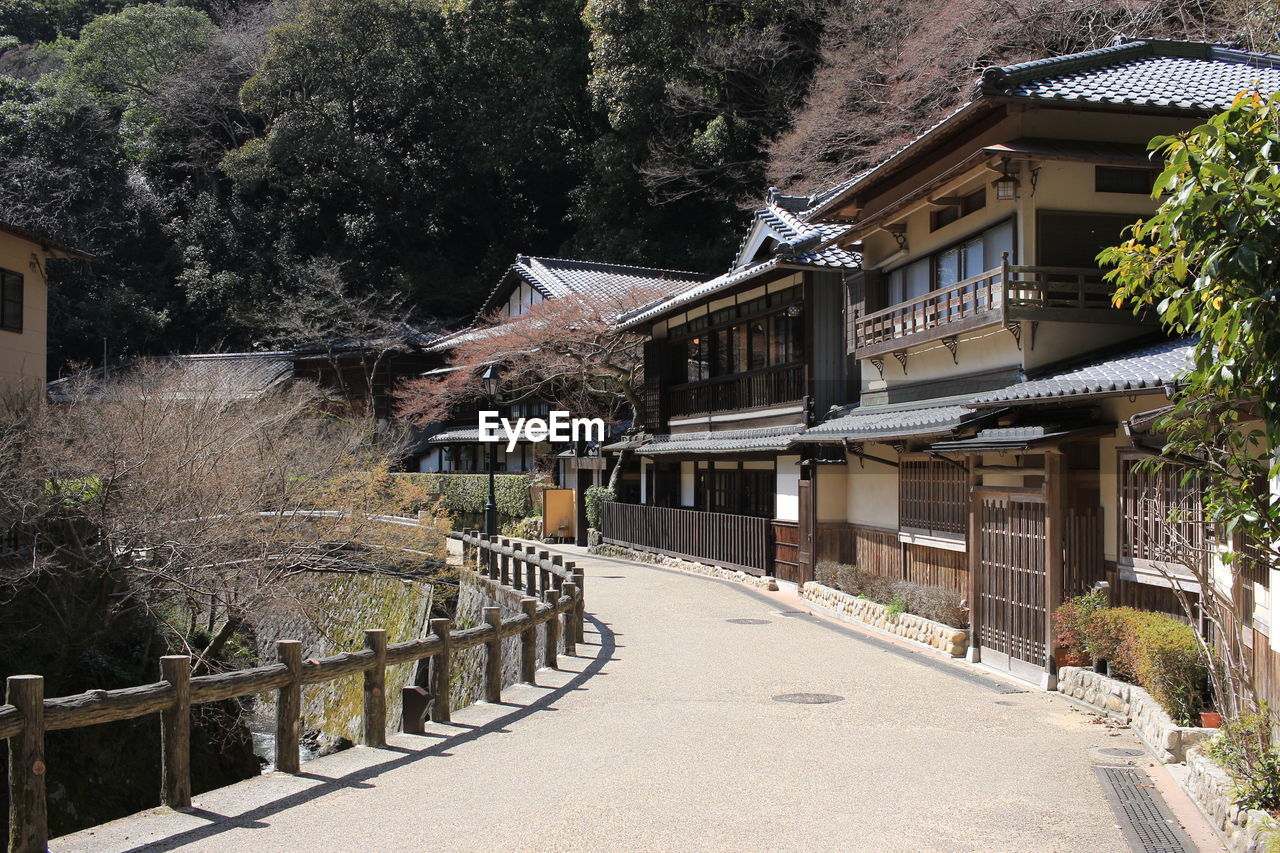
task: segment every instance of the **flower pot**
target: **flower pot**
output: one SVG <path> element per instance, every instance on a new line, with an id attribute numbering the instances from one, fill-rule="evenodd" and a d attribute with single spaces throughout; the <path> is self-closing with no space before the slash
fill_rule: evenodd
<path id="1" fill-rule="evenodd" d="M 1200 711 L 1201 726 L 1204 728 L 1219 728 L 1221 724 L 1221 716 L 1220 712 L 1214 711 Z"/>

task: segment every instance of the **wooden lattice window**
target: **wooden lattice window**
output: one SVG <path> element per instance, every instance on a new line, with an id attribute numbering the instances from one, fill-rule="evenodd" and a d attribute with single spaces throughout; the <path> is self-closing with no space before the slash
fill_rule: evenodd
<path id="1" fill-rule="evenodd" d="M 1188 560 L 1204 559 L 1207 540 L 1200 481 L 1194 476 L 1187 477 L 1187 468 L 1166 463 L 1153 472 L 1139 464 L 1145 457 L 1140 454 L 1121 454 L 1119 464 L 1120 477 L 1119 510 L 1120 533 L 1119 557 L 1134 564 L 1155 563 L 1183 567 Z"/>
<path id="2" fill-rule="evenodd" d="M 938 458 L 906 458 L 900 462 L 900 527 L 907 530 L 952 538 L 965 536 L 968 513 L 968 493 L 965 470 L 960 465 Z"/>

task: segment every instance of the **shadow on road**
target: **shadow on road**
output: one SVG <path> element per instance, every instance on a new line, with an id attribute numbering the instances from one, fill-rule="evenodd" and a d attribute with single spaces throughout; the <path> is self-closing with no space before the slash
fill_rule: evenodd
<path id="1" fill-rule="evenodd" d="M 263 819 L 338 791 L 374 787 L 368 783 L 383 774 L 428 758 L 450 756 L 452 749 L 486 735 L 507 732 L 509 726 L 540 711 L 549 709 L 555 701 L 584 688 L 583 684 L 595 675 L 602 674 L 604 666 L 612 660 L 616 645 L 615 636 L 606 623 L 589 614 L 586 618 L 595 629 L 599 642 L 578 644 L 599 647 L 599 651 L 586 667 L 567 682 L 526 705 L 502 702 L 513 711 L 480 726 L 452 723 L 453 727 L 464 729 L 455 735 L 426 734 L 420 737 L 442 739 L 418 749 L 395 746 L 380 747 L 379 752 L 399 753 L 400 756 L 336 778 L 303 772 L 298 776 L 320 782 L 314 787 L 277 799 L 238 815 L 230 816 L 199 808 L 191 808 L 186 813 L 209 820 L 210 824 L 132 848 L 129 853 L 176 850 L 186 845 L 209 839 L 229 830 L 241 828 L 266 828 Z M 435 774 L 423 778 L 440 778 Z"/>

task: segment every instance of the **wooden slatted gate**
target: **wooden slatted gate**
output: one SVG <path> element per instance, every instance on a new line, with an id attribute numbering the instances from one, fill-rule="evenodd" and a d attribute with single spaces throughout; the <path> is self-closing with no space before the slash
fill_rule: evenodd
<path id="1" fill-rule="evenodd" d="M 980 610 L 978 635 L 982 662 L 1008 671 L 1018 677 L 1038 682 L 1045 671 L 1046 655 L 1046 550 L 1045 546 L 1046 504 L 1040 496 L 983 491 L 977 497 L 980 507 L 980 536 L 978 592 Z"/>

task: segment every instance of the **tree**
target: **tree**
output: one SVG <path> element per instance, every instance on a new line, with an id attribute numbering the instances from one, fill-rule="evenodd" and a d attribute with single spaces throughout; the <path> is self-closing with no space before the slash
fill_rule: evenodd
<path id="1" fill-rule="evenodd" d="M 261 395 L 246 394 L 235 373 L 145 362 L 118 376 L 86 375 L 64 387 L 59 405 L 51 406 L 34 397 L 10 400 L 0 410 L 0 529 L 10 531 L 11 550 L 0 562 L 0 589 L 6 602 L 23 590 L 39 590 L 48 606 L 40 621 L 4 606 L 3 622 L 12 630 L 26 629 L 59 638 L 63 663 L 73 662 L 123 622 L 142 612 L 165 629 L 167 644 L 194 654 L 197 668 L 213 666 L 250 611 L 289 596 L 289 579 L 306 574 L 373 572 L 428 578 L 445 574 L 440 531 L 432 526 L 398 527 L 376 523 L 370 515 L 427 505 L 424 497 L 399 494 L 390 482 L 367 476 L 400 456 L 394 442 L 369 443 L 366 430 L 317 413 L 317 390 L 300 382 Z M 207 637 L 194 629 L 207 623 Z"/>
<path id="2" fill-rule="evenodd" d="M 1173 333 L 1195 336 L 1193 364 L 1173 398 L 1173 411 L 1155 425 L 1166 436 L 1161 455 L 1150 460 L 1153 467 L 1176 466 L 1184 479 L 1198 478 L 1204 491 L 1205 519 L 1213 528 L 1231 577 L 1226 589 L 1213 569 L 1213 555 L 1184 550 L 1169 557 L 1181 559 L 1200 581 L 1203 614 L 1213 623 L 1221 643 L 1217 690 L 1224 712 L 1234 716 L 1255 708 L 1249 652 L 1240 634 L 1236 597 L 1246 559 L 1259 561 L 1266 570 L 1280 567 L 1274 543 L 1280 542 L 1280 494 L 1272 487 L 1280 473 L 1280 216 L 1280 170 L 1274 153 L 1280 149 L 1280 97 L 1244 93 L 1225 111 L 1189 132 L 1154 139 L 1152 148 L 1163 153 L 1168 163 L 1154 185 L 1161 206 L 1153 216 L 1132 226 L 1129 240 L 1100 254 L 1100 260 L 1116 267 L 1108 276 L 1117 284 L 1116 303 L 1155 313 Z"/>
<path id="3" fill-rule="evenodd" d="M 638 421 L 641 411 L 640 392 L 642 381 L 644 336 L 617 328 L 618 318 L 659 298 L 662 292 L 638 287 L 613 298 L 588 298 L 573 293 L 538 303 L 514 319 L 496 315 L 457 336 L 449 357 L 450 373 L 407 381 L 398 392 L 398 414 L 420 423 L 436 423 L 450 419 L 457 410 L 469 408 L 484 397 L 479 377 L 490 364 L 501 369 L 503 399 L 509 403 L 530 400 L 550 401 L 580 417 L 601 417 L 615 424 L 625 420 Z"/>

